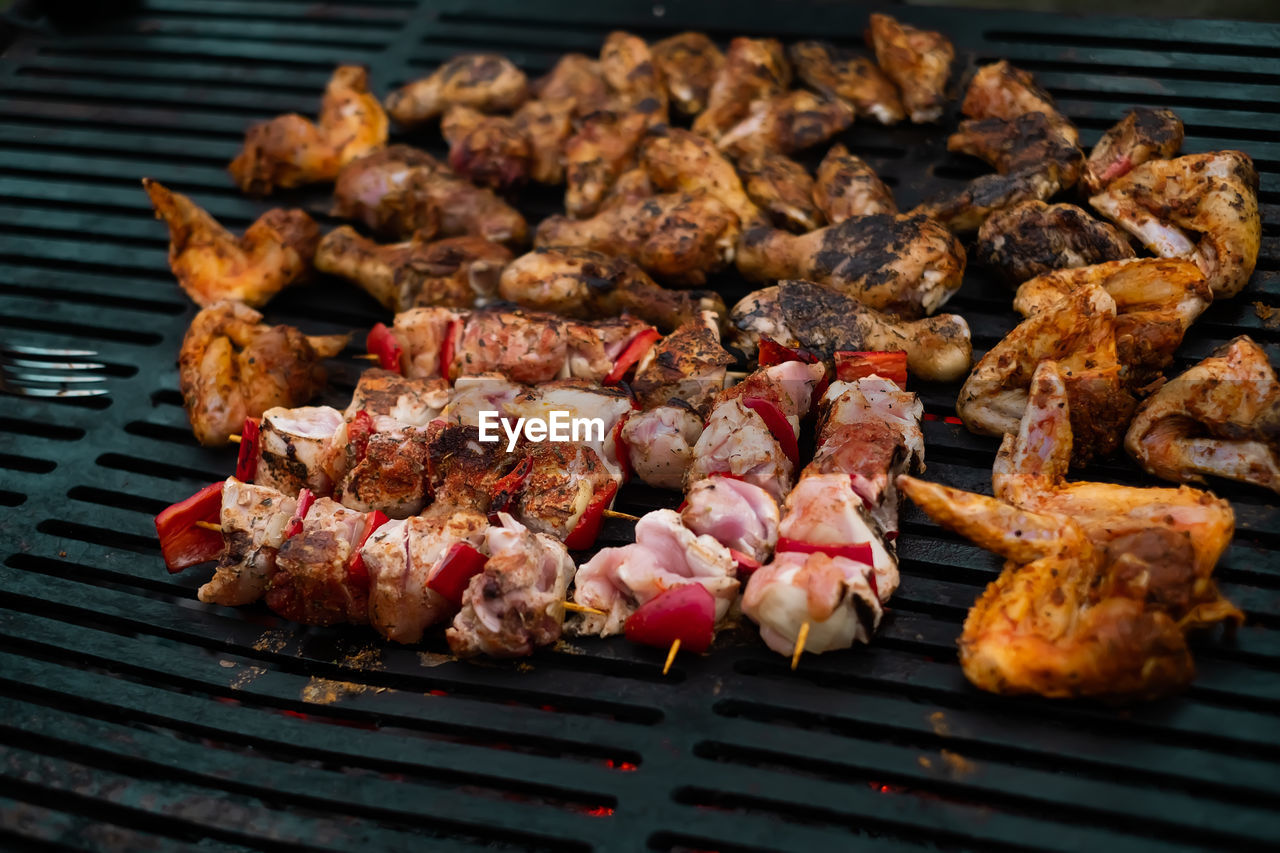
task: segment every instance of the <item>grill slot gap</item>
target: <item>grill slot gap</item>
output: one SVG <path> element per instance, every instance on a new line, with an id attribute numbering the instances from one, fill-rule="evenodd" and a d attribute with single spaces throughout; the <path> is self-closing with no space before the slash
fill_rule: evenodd
<path id="1" fill-rule="evenodd" d="M 95 461 L 101 467 L 174 481 L 191 480 L 206 482 L 220 481 L 225 479 L 225 474 L 148 459 L 143 459 L 116 453 L 106 453 L 98 457 Z"/>

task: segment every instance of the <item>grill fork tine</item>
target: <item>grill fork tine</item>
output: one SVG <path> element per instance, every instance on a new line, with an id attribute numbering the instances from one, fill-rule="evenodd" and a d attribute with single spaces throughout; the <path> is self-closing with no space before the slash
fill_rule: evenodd
<path id="1" fill-rule="evenodd" d="M 102 396 L 110 392 L 105 388 L 88 388 L 82 386 L 104 382 L 107 377 L 86 373 L 104 369 L 105 365 L 98 362 L 65 360 L 76 358 L 89 358 L 97 355 L 96 351 L 86 350 L 48 348 L 0 344 L 0 392 L 26 397 L 56 398 Z M 32 371 L 57 371 L 52 373 Z"/>

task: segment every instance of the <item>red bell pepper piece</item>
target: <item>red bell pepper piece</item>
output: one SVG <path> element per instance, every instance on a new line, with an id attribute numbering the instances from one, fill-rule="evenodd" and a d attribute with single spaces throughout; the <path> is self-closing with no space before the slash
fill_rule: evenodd
<path id="1" fill-rule="evenodd" d="M 443 557 L 427 582 L 427 586 L 441 595 L 457 607 L 461 607 L 464 594 L 472 577 L 482 572 L 488 558 L 468 542 L 462 541 L 453 544 Z"/>
<path id="2" fill-rule="evenodd" d="M 307 513 L 315 501 L 315 496 L 310 490 L 304 487 L 299 492 L 297 500 L 297 507 L 284 532 L 284 539 L 288 539 L 301 532 L 303 528 L 303 522 Z"/>
<path id="3" fill-rule="evenodd" d="M 581 550 L 589 548 L 594 544 L 603 522 L 604 512 L 610 505 L 618 489 L 618 482 L 610 481 L 606 486 L 595 493 L 573 529 L 564 539 L 564 545 L 571 550 Z"/>
<path id="4" fill-rule="evenodd" d="M 648 328 L 635 336 L 626 346 L 616 360 L 611 371 L 605 378 L 604 383 L 608 385 L 615 384 L 622 380 L 633 365 L 637 364 L 648 351 L 661 337 L 660 333 L 654 328 Z"/>
<path id="5" fill-rule="evenodd" d="M 450 322 L 446 330 L 441 346 L 439 356 L 439 369 L 441 377 L 448 381 L 452 381 L 451 370 L 450 370 L 456 351 L 457 339 L 461 332 L 462 320 L 454 317 Z"/>
<path id="6" fill-rule="evenodd" d="M 628 617 L 624 626 L 626 637 L 630 641 L 666 649 L 678 638 L 682 648 L 699 653 L 707 651 L 714 637 L 715 599 L 705 587 L 695 582 L 669 588 L 644 604 Z"/>
<path id="7" fill-rule="evenodd" d="M 404 370 L 403 360 L 404 354 L 403 349 L 392 331 L 384 323 L 377 323 L 372 327 L 366 339 L 366 349 L 370 353 L 378 356 L 380 368 L 403 374 Z"/>
<path id="8" fill-rule="evenodd" d="M 851 381 L 875 374 L 893 381 L 904 389 L 907 381 L 907 353 L 900 351 L 875 351 L 871 352 L 855 351 L 838 351 L 834 356 L 837 378 L 842 381 Z"/>
<path id="9" fill-rule="evenodd" d="M 493 486 L 490 493 L 489 519 L 496 524 L 496 516 L 498 512 L 508 511 L 510 506 L 516 501 L 522 492 L 533 467 L 532 458 L 524 457 L 512 470 L 497 481 Z"/>
<path id="10" fill-rule="evenodd" d="M 260 418 L 246 418 L 243 423 L 235 474 L 236 479 L 244 483 L 252 483 L 255 477 L 259 458 L 259 444 Z"/>
<path id="11" fill-rule="evenodd" d="M 620 418 L 613 429 L 612 434 L 614 441 L 615 453 L 624 483 L 631 480 L 633 474 L 633 469 L 629 458 L 630 448 L 623 436 L 623 429 L 630 416 L 629 412 Z"/>
<path id="12" fill-rule="evenodd" d="M 778 343 L 770 338 L 762 337 L 760 341 L 757 361 L 760 367 L 766 367 L 793 361 L 812 364 L 820 361 L 816 355 L 803 348 L 791 348 Z"/>
<path id="13" fill-rule="evenodd" d="M 347 568 L 348 575 L 367 588 L 369 583 L 369 574 L 363 559 L 362 548 L 373 533 L 381 526 L 389 521 L 389 517 L 380 511 L 375 510 L 368 515 L 365 529 L 354 550 L 349 560 Z"/>
<path id="14" fill-rule="evenodd" d="M 754 411 L 760 416 L 771 433 L 778 442 L 783 452 L 795 467 L 799 468 L 799 450 L 797 436 L 786 416 L 778 405 L 771 400 L 761 397 L 744 397 L 741 402 L 745 407 Z"/>
<path id="15" fill-rule="evenodd" d="M 366 410 L 360 410 L 347 425 L 347 432 L 348 442 L 352 447 L 355 453 L 355 459 L 357 463 L 363 460 L 367 454 L 369 439 L 376 430 L 375 429 L 372 417 Z"/>
<path id="16" fill-rule="evenodd" d="M 223 482 L 218 482 L 203 488 L 190 497 L 168 507 L 155 517 L 155 525 L 166 567 L 172 573 L 216 558 L 222 550 L 223 537 L 220 532 L 196 526 L 195 522 L 200 521 L 216 524 L 220 522 Z"/>
<path id="17" fill-rule="evenodd" d="M 831 557 L 844 557 L 869 566 L 874 565 L 872 545 L 869 543 L 840 544 L 820 544 L 805 542 L 784 537 L 780 537 L 776 547 L 776 552 L 823 553 Z"/>
<path id="18" fill-rule="evenodd" d="M 730 547 L 729 551 L 737 566 L 737 574 L 745 577 L 761 567 L 761 563 L 748 555 Z"/>

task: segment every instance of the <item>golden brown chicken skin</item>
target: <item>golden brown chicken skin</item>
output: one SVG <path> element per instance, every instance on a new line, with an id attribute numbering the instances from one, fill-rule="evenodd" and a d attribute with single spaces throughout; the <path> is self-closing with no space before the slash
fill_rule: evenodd
<path id="1" fill-rule="evenodd" d="M 318 121 L 314 123 L 297 114 L 289 114 L 249 127 L 241 150 L 228 168 L 235 183 L 244 193 L 267 196 L 277 188 L 289 188 L 317 182 L 332 181 L 345 164 L 385 147 L 389 131 L 388 119 L 376 97 L 369 93 L 367 70 L 358 66 L 339 66 L 325 90 Z"/>
<path id="2" fill-rule="evenodd" d="M 534 97 L 545 102 L 566 102 L 571 103 L 573 118 L 581 118 L 607 108 L 609 104 L 609 90 L 602 73 L 599 61 L 580 53 L 569 53 L 561 56 L 551 70 L 532 84 L 531 90 Z"/>
<path id="3" fill-rule="evenodd" d="M 500 190 L 506 190 L 521 186 L 528 180 L 533 164 L 533 150 L 528 138 L 512 117 L 487 115 L 467 106 L 451 106 L 441 119 L 441 133 L 449 147 L 448 161 L 451 169 L 479 186 Z"/>
<path id="4" fill-rule="evenodd" d="M 993 214 L 981 225 L 974 251 L 975 260 L 995 273 L 1011 287 L 1050 271 L 1087 266 L 1107 261 L 1134 257 L 1134 251 L 1127 237 L 1112 226 L 1094 218 L 1081 208 L 1070 204 L 1048 204 L 1038 200 L 1030 200 Z"/>
<path id="5" fill-rule="evenodd" d="M 791 70 L 781 43 L 774 39 L 752 39 L 739 37 L 731 40 L 724 64 L 719 71 L 708 94 L 706 109 L 694 119 L 692 130 L 715 141 L 725 132 L 746 116 L 752 102 L 785 93 L 791 81 Z"/>
<path id="6" fill-rule="evenodd" d="M 318 225 L 302 210 L 273 209 L 264 214 L 237 239 L 188 197 L 171 191 L 151 178 L 142 182 L 152 202 L 157 217 L 166 223 L 170 232 L 169 264 L 183 290 L 202 308 L 223 300 L 232 300 L 259 307 L 286 286 L 304 280 L 310 275 L 313 257 L 319 238 Z"/>
<path id="7" fill-rule="evenodd" d="M 733 164 L 706 138 L 687 130 L 660 125 L 651 131 L 641 143 L 639 155 L 641 168 L 645 168 L 652 186 L 661 192 L 705 193 L 719 199 L 735 213 L 743 227 L 764 222 L 763 213 L 750 199 Z"/>
<path id="8" fill-rule="evenodd" d="M 564 159 L 563 150 L 566 142 L 573 132 L 574 103 L 568 100 L 550 101 L 530 99 L 511 117 L 515 127 L 527 142 L 529 151 L 528 177 L 535 182 L 552 185 L 564 182 Z"/>
<path id="9" fill-rule="evenodd" d="M 781 154 L 767 153 L 743 158 L 738 163 L 738 170 L 742 177 L 747 196 L 763 211 L 773 226 L 801 233 L 814 230 L 825 224 L 826 220 L 816 200 L 814 179 L 800 164 Z"/>
<path id="10" fill-rule="evenodd" d="M 941 116 L 947 100 L 945 91 L 955 53 L 952 43 L 939 32 L 921 30 L 899 22 L 888 15 L 871 14 L 866 38 L 874 50 L 880 68 L 901 92 L 903 106 L 913 123 L 936 122 Z"/>
<path id="11" fill-rule="evenodd" d="M 870 59 L 821 41 L 804 41 L 789 46 L 788 55 L 799 79 L 819 93 L 847 102 L 855 109 L 857 116 L 873 118 L 882 125 L 893 125 L 904 119 L 906 115 L 897 87 Z"/>
<path id="12" fill-rule="evenodd" d="M 657 102 L 650 101 L 639 108 L 622 113 L 598 112 L 586 118 L 579 129 L 565 142 L 564 155 L 566 187 L 565 210 L 568 215 L 579 218 L 594 215 L 614 183 L 622 173 L 633 166 L 639 144 L 657 114 Z"/>
<path id="13" fill-rule="evenodd" d="M 258 417 L 275 406 L 294 407 L 302 405 L 322 390 L 327 378 L 321 360 L 337 354 L 345 346 L 349 336 L 307 336 L 289 325 L 270 326 L 262 322 L 262 314 L 238 302 L 219 302 L 200 311 L 193 320 L 184 337 L 179 356 L 179 385 L 195 436 L 205 446 L 227 445 L 230 435 L 241 431 L 245 417 Z"/>
<path id="14" fill-rule="evenodd" d="M 1180 150 L 1184 135 L 1182 120 L 1172 110 L 1161 108 L 1136 107 L 1127 112 L 1123 119 L 1105 133 L 1089 154 L 1084 179 L 1085 186 L 1090 194 L 1098 194 L 1111 183 L 1149 160 L 1173 158 Z"/>
<path id="15" fill-rule="evenodd" d="M 705 313 L 702 317 L 684 324 L 657 342 L 638 367 L 631 387 L 645 409 L 671 404 L 690 409 L 705 418 L 717 396 L 724 388 L 726 369 L 735 360 L 722 346 L 716 317 Z"/>
<path id="16" fill-rule="evenodd" d="M 963 114 L 972 119 L 997 118 L 1012 122 L 1020 116 L 1032 113 L 1041 113 L 1066 141 L 1074 146 L 1079 144 L 1078 132 L 1069 120 L 1058 111 L 1051 95 L 1037 84 L 1030 73 L 1014 67 L 1006 59 L 981 67 L 971 80 L 961 107 Z"/>
<path id="17" fill-rule="evenodd" d="M 924 216 L 878 214 L 851 219 L 800 236 L 768 228 L 754 228 L 744 232 L 737 254 L 738 270 L 751 281 L 802 278 L 827 286 L 853 297 L 867 307 L 913 319 L 934 312 L 959 288 L 965 266 L 965 252 L 959 240 L 938 223 Z"/>
<path id="18" fill-rule="evenodd" d="M 1263 348 L 1243 335 L 1214 351 L 1210 356 L 1168 382 L 1144 403 L 1134 418 L 1125 439 L 1125 448 L 1147 472 L 1174 482 L 1204 482 L 1206 475 L 1245 482 L 1280 493 L 1280 382 Z"/>
<path id="19" fill-rule="evenodd" d="M 637 36 L 623 31 L 614 31 L 607 36 L 600 52 L 600 69 L 611 94 L 611 109 L 618 111 L 632 109 L 643 103 L 652 102 L 653 106 L 645 111 L 653 113 L 653 123 L 666 122 L 668 117 L 667 95 L 662 73 L 647 44 Z"/>
<path id="20" fill-rule="evenodd" d="M 628 313 L 667 332 L 684 323 L 698 319 L 703 311 L 726 312 L 719 294 L 709 291 L 669 290 L 660 286 L 631 261 L 584 249 L 543 247 L 515 259 L 502 273 L 498 290 L 502 298 L 532 309 L 551 312 L 578 319 L 588 319 Z"/>
<path id="21" fill-rule="evenodd" d="M 490 190 L 477 187 L 425 152 L 404 145 L 396 145 L 351 163 L 340 172 L 335 188 L 333 215 L 362 222 L 380 236 L 404 239 L 416 233 L 428 238 L 438 232 L 445 236 L 476 235 L 495 242 L 516 245 L 523 243 L 527 235 L 527 226 L 522 215 Z"/>
<path id="22" fill-rule="evenodd" d="M 843 101 L 815 94 L 806 90 L 794 90 L 752 103 L 743 119 L 722 133 L 716 144 L 735 158 L 772 152 L 790 154 L 823 143 L 850 126 L 854 119 L 853 108 Z"/>
<path id="23" fill-rule="evenodd" d="M 316 269 L 351 280 L 390 310 L 398 312 L 419 306 L 438 306 L 468 308 L 496 297 L 499 274 L 513 256 L 506 247 L 474 236 L 454 237 L 432 242 L 415 238 L 403 243 L 380 245 L 364 237 L 349 226 L 342 226 L 325 236 L 316 253 Z"/>
<path id="24" fill-rule="evenodd" d="M 457 105 L 470 107 L 485 112 L 502 112 L 514 110 L 528 97 L 528 82 L 524 73 L 505 57 L 495 54 L 479 53 L 461 55 L 448 60 L 427 77 L 409 83 L 388 95 L 385 100 L 386 111 L 400 124 L 409 127 L 424 123 L 444 113 L 449 107 Z"/>
<path id="25" fill-rule="evenodd" d="M 740 233 L 737 215 L 720 200 L 704 193 L 694 194 L 668 193 L 635 202 L 619 204 L 589 219 L 575 220 L 562 216 L 548 217 L 539 225 L 534 246 L 558 246 L 583 248 L 629 258 L 658 280 L 685 285 L 701 285 L 709 275 L 724 268 L 733 257 Z"/>
<path id="26" fill-rule="evenodd" d="M 837 224 L 851 218 L 875 214 L 898 214 L 898 208 L 891 191 L 868 164 L 860 158 L 851 154 L 844 145 L 838 144 L 831 147 L 818 168 L 813 190 L 813 198 L 829 223 Z"/>
<path id="27" fill-rule="evenodd" d="M 706 107 L 711 87 L 725 62 L 724 55 L 710 38 L 700 32 L 683 32 L 657 42 L 651 46 L 653 59 L 664 79 L 670 100 L 680 112 L 689 115 L 697 115 Z"/>

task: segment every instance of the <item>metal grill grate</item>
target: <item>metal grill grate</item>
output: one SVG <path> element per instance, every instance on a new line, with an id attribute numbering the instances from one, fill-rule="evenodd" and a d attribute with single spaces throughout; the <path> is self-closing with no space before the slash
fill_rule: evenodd
<path id="1" fill-rule="evenodd" d="M 312 112 L 333 64 L 368 62 L 379 92 L 464 49 L 495 49 L 538 72 L 566 50 L 596 51 L 608 30 L 622 26 L 650 38 L 693 27 L 723 40 L 738 33 L 859 40 L 868 10 L 849 4 L 704 3 L 676 10 L 637 2 L 532 4 L 509 2 L 143 0 L 137 16 L 81 37 L 20 37 L 0 58 L 0 335 L 15 342 L 57 347 L 70 339 L 99 351 L 112 372 L 111 397 L 72 402 L 3 401 L 0 440 L 0 828 L 10 843 L 132 849 L 324 849 L 781 850 L 923 848 L 1170 849 L 1258 845 L 1280 837 L 1280 516 L 1268 494 L 1228 485 L 1240 529 L 1218 572 L 1225 593 L 1249 614 L 1236 639 L 1199 645 L 1200 678 L 1183 698 L 1131 710 L 991 697 L 966 685 L 953 646 L 967 606 L 998 570 L 997 560 L 907 511 L 900 545 L 903 585 L 873 646 L 807 660 L 796 674 L 758 643 L 731 638 L 709 657 L 684 656 L 663 679 L 658 654 L 619 642 L 579 642 L 516 664 L 448 662 L 442 640 L 412 649 L 376 644 L 370 631 L 306 629 L 277 620 L 264 608 L 220 609 L 195 602 L 198 574 L 165 575 L 150 519 L 157 510 L 230 471 L 233 455 L 196 446 L 181 409 L 174 358 L 192 310 L 164 266 L 165 229 L 153 220 L 137 179 L 146 174 L 189 194 L 232 228 L 244 227 L 266 206 L 240 197 L 223 172 L 248 122 L 286 111 Z M 1145 22 L 904 8 L 902 18 L 948 32 L 968 66 L 1003 56 L 1036 73 L 1091 142 L 1131 104 L 1171 106 L 1187 120 L 1187 151 L 1239 146 L 1254 157 L 1262 176 L 1263 250 L 1258 273 L 1241 297 L 1212 307 L 1188 335 L 1179 368 L 1246 331 L 1280 362 L 1280 329 L 1261 320 L 1254 303 L 1280 308 L 1280 27 L 1256 24 Z M 978 174 L 973 164 L 947 152 L 939 129 L 858 124 L 846 137 L 911 206 L 927 191 Z M 956 388 L 924 387 L 930 475 L 968 489 L 988 490 L 994 443 L 947 423 Z M 352 289 L 328 284 L 282 294 L 269 316 L 323 334 L 383 319 L 375 305 Z M 951 305 L 970 319 L 980 351 L 1013 326 L 1008 293 L 974 273 Z M 336 369 L 332 401 L 346 399 L 362 364 L 350 359 Z M 1143 483 L 1132 464 L 1112 459 L 1090 475 Z M 631 510 L 661 506 L 670 496 L 630 488 Z M 319 190 L 297 198 L 324 221 L 328 198 Z M 537 193 L 527 206 L 536 217 L 556 207 L 555 193 Z M 605 538 L 620 541 L 628 526 L 609 521 Z M 745 285 L 724 279 L 730 298 Z"/>

